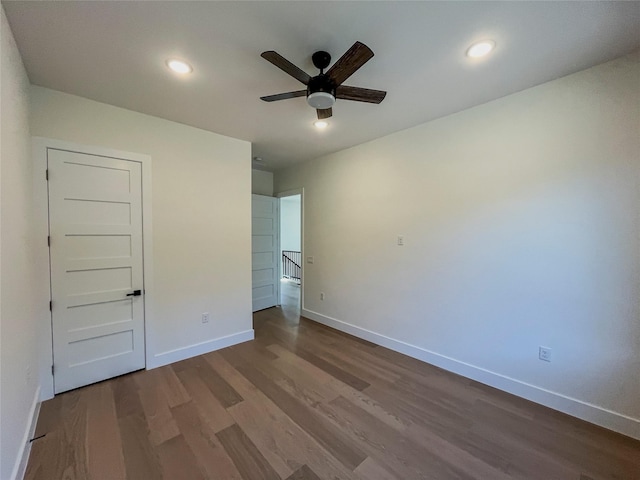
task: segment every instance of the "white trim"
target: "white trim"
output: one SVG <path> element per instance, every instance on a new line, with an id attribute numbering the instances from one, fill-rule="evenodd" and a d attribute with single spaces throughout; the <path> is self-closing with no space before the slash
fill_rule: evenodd
<path id="1" fill-rule="evenodd" d="M 276 194 L 275 196 L 279 199 L 285 197 L 299 195 L 301 196 L 300 203 L 300 225 L 301 223 L 300 232 L 301 265 L 300 292 L 300 308 L 304 309 L 304 276 L 305 272 L 304 239 L 304 209 L 305 201 L 304 188 L 298 188 L 285 191 Z M 281 262 L 279 262 L 278 273 L 278 279 L 282 279 Z M 280 252 L 282 252 L 280 242 L 278 248 Z M 281 303 L 281 293 L 279 293 L 279 300 Z"/>
<path id="2" fill-rule="evenodd" d="M 22 445 L 16 460 L 11 477 L 12 480 L 22 480 L 25 474 L 31 448 L 31 444 L 30 439 L 32 439 L 34 435 L 40 410 L 41 403 L 40 400 L 40 387 L 38 386 L 35 393 L 29 415 L 29 422 L 25 431 L 21 445 Z"/>
<path id="3" fill-rule="evenodd" d="M 300 314 L 309 319 L 409 356 L 454 373 L 570 415 L 631 437 L 640 440 L 640 420 L 555 392 L 451 358 L 399 340 L 394 339 L 354 325 L 310 310 L 302 309 Z"/>
<path id="4" fill-rule="evenodd" d="M 200 355 L 255 339 L 254 338 L 254 329 L 244 331 L 226 336 L 187 346 L 157 354 L 147 363 L 147 369 L 151 369 L 159 367 Z"/>
<path id="5" fill-rule="evenodd" d="M 301 188 L 297 189 L 293 189 L 281 192 L 276 194 L 275 197 L 279 198 L 298 195 L 302 195 L 304 191 L 304 188 Z"/>
<path id="6" fill-rule="evenodd" d="M 32 153 L 34 161 L 34 184 L 36 236 L 43 239 L 41 247 L 36 249 L 36 261 L 40 264 L 46 264 L 49 271 L 49 249 L 46 244 L 46 238 L 48 234 L 48 195 L 45 174 L 47 167 L 47 149 L 50 148 L 139 162 L 142 169 L 143 239 L 143 256 L 145 327 L 145 360 L 147 365 L 152 361 L 153 341 L 149 326 L 153 324 L 153 296 L 154 290 L 153 271 L 152 184 L 152 158 L 148 155 L 128 152 L 96 146 L 92 146 L 34 136 L 32 140 Z M 54 393 L 53 377 L 50 370 L 53 356 L 52 341 L 51 314 L 42 319 L 44 334 L 42 334 L 40 375 L 41 381 L 41 400 L 53 399 Z M 46 280 L 47 292 L 38 292 L 37 297 L 48 303 L 50 299 L 50 278 Z"/>

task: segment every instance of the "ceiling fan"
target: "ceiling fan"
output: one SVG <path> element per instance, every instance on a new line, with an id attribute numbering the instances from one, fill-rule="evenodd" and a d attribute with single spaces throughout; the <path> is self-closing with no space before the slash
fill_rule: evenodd
<path id="1" fill-rule="evenodd" d="M 325 74 L 324 70 L 329 66 L 331 59 L 330 54 L 324 51 L 315 52 L 312 56 L 312 62 L 321 72 L 317 75 L 312 77 L 274 51 L 263 52 L 261 56 L 308 87 L 304 90 L 301 90 L 261 97 L 263 101 L 269 102 L 305 96 L 309 105 L 317 110 L 317 119 L 325 119 L 332 116 L 332 107 L 337 99 L 342 99 L 379 104 L 386 97 L 386 92 L 384 91 L 342 85 L 344 81 L 374 56 L 373 51 L 362 42 L 356 42 Z"/>

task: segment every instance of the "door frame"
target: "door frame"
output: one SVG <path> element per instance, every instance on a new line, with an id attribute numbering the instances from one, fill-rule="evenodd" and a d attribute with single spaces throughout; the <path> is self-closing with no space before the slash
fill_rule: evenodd
<path id="1" fill-rule="evenodd" d="M 41 137 L 32 136 L 32 144 L 34 191 L 34 216 L 36 227 L 36 238 L 42 238 L 42 243 L 35 249 L 37 265 L 45 265 L 49 275 L 41 292 L 34 292 L 34 298 L 46 302 L 51 301 L 51 277 L 49 251 L 47 240 L 49 233 L 49 210 L 48 183 L 46 178 L 47 162 L 47 149 L 54 149 L 132 161 L 140 163 L 142 172 L 142 226 L 143 248 L 143 274 L 145 295 L 143 296 L 145 361 L 146 366 L 151 365 L 153 360 L 151 354 L 154 350 L 149 326 L 153 324 L 154 285 L 153 278 L 152 194 L 152 158 L 147 155 Z M 54 386 L 51 366 L 53 362 L 53 343 L 52 314 L 47 307 L 48 314 L 42 320 L 40 331 L 40 400 L 43 401 L 54 397 Z"/>
<path id="2" fill-rule="evenodd" d="M 304 293 L 305 257 L 304 252 L 305 248 L 304 237 L 304 201 L 305 203 L 304 187 L 301 188 L 288 190 L 277 193 L 274 197 L 278 198 L 279 210 L 278 219 L 280 224 L 281 219 L 280 217 L 282 209 L 280 207 L 280 199 L 286 197 L 300 195 L 300 236 L 301 258 L 300 298 L 300 310 L 304 310 Z M 278 260 L 278 282 L 280 282 L 282 275 L 282 261 L 280 257 Z M 279 292 L 278 295 L 279 305 L 282 305 L 282 289 L 279 288 L 280 284 L 278 283 Z M 278 238 L 278 252 L 281 253 L 281 236 L 279 233 Z"/>

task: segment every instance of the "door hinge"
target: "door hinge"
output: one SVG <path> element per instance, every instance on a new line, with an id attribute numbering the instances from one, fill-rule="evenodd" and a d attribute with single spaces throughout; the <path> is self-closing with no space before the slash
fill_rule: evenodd
<path id="1" fill-rule="evenodd" d="M 51 245 L 51 238 L 49 235 L 47 238 L 47 243 L 50 248 Z"/>
<path id="2" fill-rule="evenodd" d="M 46 179 L 48 182 L 49 178 L 49 171 L 50 170 L 46 169 L 45 174 Z"/>
<path id="3" fill-rule="evenodd" d="M 52 364 L 51 369 L 51 373 L 53 377 L 54 374 L 54 365 Z"/>
<path id="4" fill-rule="evenodd" d="M 49 302 L 49 308 L 51 312 L 52 310 L 52 301 Z"/>

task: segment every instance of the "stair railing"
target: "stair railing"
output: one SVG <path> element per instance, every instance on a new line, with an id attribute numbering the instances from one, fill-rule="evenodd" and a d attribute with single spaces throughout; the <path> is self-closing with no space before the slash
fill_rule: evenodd
<path id="1" fill-rule="evenodd" d="M 297 251 L 282 250 L 282 276 L 296 281 L 300 284 L 301 272 L 301 252 Z"/>

